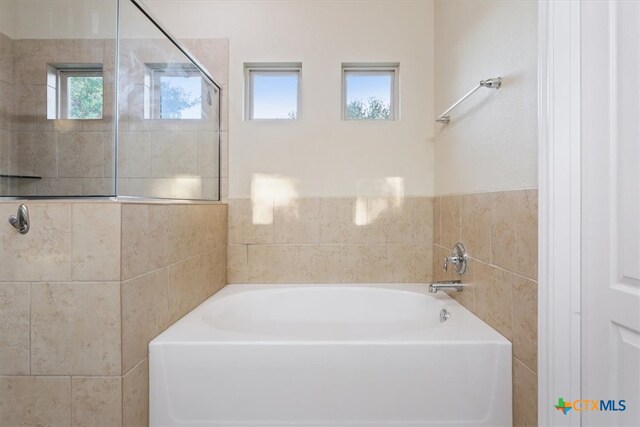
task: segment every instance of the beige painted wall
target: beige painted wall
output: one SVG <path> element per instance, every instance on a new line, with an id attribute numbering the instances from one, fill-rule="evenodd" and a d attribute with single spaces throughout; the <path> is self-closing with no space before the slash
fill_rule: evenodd
<path id="1" fill-rule="evenodd" d="M 435 194 L 441 195 L 532 188 L 537 188 L 537 15 L 536 1 L 486 1 L 463 0 L 459 1 L 435 1 L 435 106 L 437 115 L 469 90 L 481 79 L 499 76 L 503 76 L 503 87 L 497 91 L 482 89 L 453 112 L 451 124 L 445 126 L 438 124 L 436 128 L 435 157 Z"/>
<path id="2" fill-rule="evenodd" d="M 293 187 L 293 195 L 303 197 L 343 197 L 388 195 L 388 189 L 384 183 L 385 178 L 401 177 L 403 194 L 407 196 L 427 196 L 433 194 L 433 155 L 430 141 L 433 131 L 433 6 L 431 1 L 380 1 L 364 3 L 353 1 L 149 1 L 145 3 L 178 38 L 229 38 L 229 55 L 230 199 L 251 197 L 252 180 L 262 179 L 255 174 L 271 177 L 276 176 Z M 401 120 L 383 123 L 341 121 L 341 62 L 400 62 Z M 302 62 L 302 97 L 299 120 L 290 122 L 243 122 L 243 63 L 261 61 Z"/>

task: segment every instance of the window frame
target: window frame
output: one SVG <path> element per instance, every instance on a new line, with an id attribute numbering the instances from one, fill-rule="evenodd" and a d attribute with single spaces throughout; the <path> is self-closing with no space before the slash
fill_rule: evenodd
<path id="1" fill-rule="evenodd" d="M 105 93 L 104 72 L 102 64 L 47 64 L 47 119 L 58 120 L 103 120 L 105 115 Z M 100 117 L 96 118 L 70 118 L 69 103 L 68 79 L 74 77 L 98 77 L 102 78 L 102 113 Z M 50 97 L 55 94 L 55 99 L 51 101 Z"/>
<path id="2" fill-rule="evenodd" d="M 145 95 L 144 99 L 145 105 L 145 119 L 160 120 L 203 120 L 204 108 L 202 104 L 204 99 L 205 90 L 207 83 L 199 69 L 191 64 L 174 63 L 150 64 L 146 64 L 145 81 Z M 161 76 L 178 77 L 199 77 L 201 80 L 201 91 L 200 95 L 201 109 L 201 113 L 199 118 L 183 118 L 179 119 L 162 117 Z"/>
<path id="3" fill-rule="evenodd" d="M 342 68 L 341 109 L 341 117 L 343 121 L 356 122 L 387 122 L 400 120 L 399 87 L 399 73 L 400 63 L 343 63 Z M 350 74 L 366 76 L 387 75 L 391 75 L 392 79 L 390 98 L 390 117 L 387 119 L 358 119 L 348 118 L 347 113 L 347 76 Z"/>
<path id="4" fill-rule="evenodd" d="M 244 121 L 296 121 L 300 119 L 301 107 L 301 93 L 302 63 L 244 63 Z M 254 110 L 253 76 L 257 74 L 264 74 L 274 76 L 289 76 L 293 75 L 297 78 L 296 93 L 296 114 L 294 118 L 253 118 Z"/>

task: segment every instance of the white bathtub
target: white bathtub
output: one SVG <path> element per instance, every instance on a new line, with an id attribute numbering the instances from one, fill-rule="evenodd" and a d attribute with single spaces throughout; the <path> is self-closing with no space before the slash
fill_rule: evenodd
<path id="1" fill-rule="evenodd" d="M 511 426 L 511 343 L 445 294 L 428 294 L 426 285 L 228 285 L 156 338 L 150 344 L 150 422 L 152 426 L 416 426 L 468 425 Z M 439 314 L 445 307 L 451 318 L 441 323 Z"/>

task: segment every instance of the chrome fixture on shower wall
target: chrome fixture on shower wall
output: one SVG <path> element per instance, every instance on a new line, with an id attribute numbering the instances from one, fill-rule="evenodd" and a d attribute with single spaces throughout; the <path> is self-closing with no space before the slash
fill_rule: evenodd
<path id="1" fill-rule="evenodd" d="M 23 204 L 21 204 L 18 209 L 17 214 L 9 217 L 9 223 L 22 234 L 26 234 L 29 232 L 30 228 L 29 212 L 27 206 Z"/>
<path id="2" fill-rule="evenodd" d="M 483 87 L 494 89 L 500 89 L 502 82 L 502 77 L 497 77 L 484 80 L 482 80 L 471 90 L 440 115 L 437 117 L 436 121 L 438 122 L 447 124 L 450 123 L 450 116 L 447 114 L 479 89 Z"/>
<path id="3" fill-rule="evenodd" d="M 459 241 L 453 248 L 450 255 L 444 258 L 443 265 L 443 269 L 446 273 L 448 270 L 449 264 L 453 265 L 458 275 L 460 276 L 464 275 L 467 269 L 468 259 L 464 245 Z"/>

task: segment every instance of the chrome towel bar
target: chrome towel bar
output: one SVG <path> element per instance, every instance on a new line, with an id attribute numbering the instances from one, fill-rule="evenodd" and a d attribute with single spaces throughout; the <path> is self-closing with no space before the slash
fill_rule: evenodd
<path id="1" fill-rule="evenodd" d="M 501 77 L 497 77 L 480 81 L 474 88 L 467 93 L 450 107 L 437 117 L 436 121 L 442 123 L 448 124 L 450 121 L 450 116 L 447 114 L 451 111 L 466 99 L 482 87 L 497 89 L 501 88 L 502 81 Z"/>

